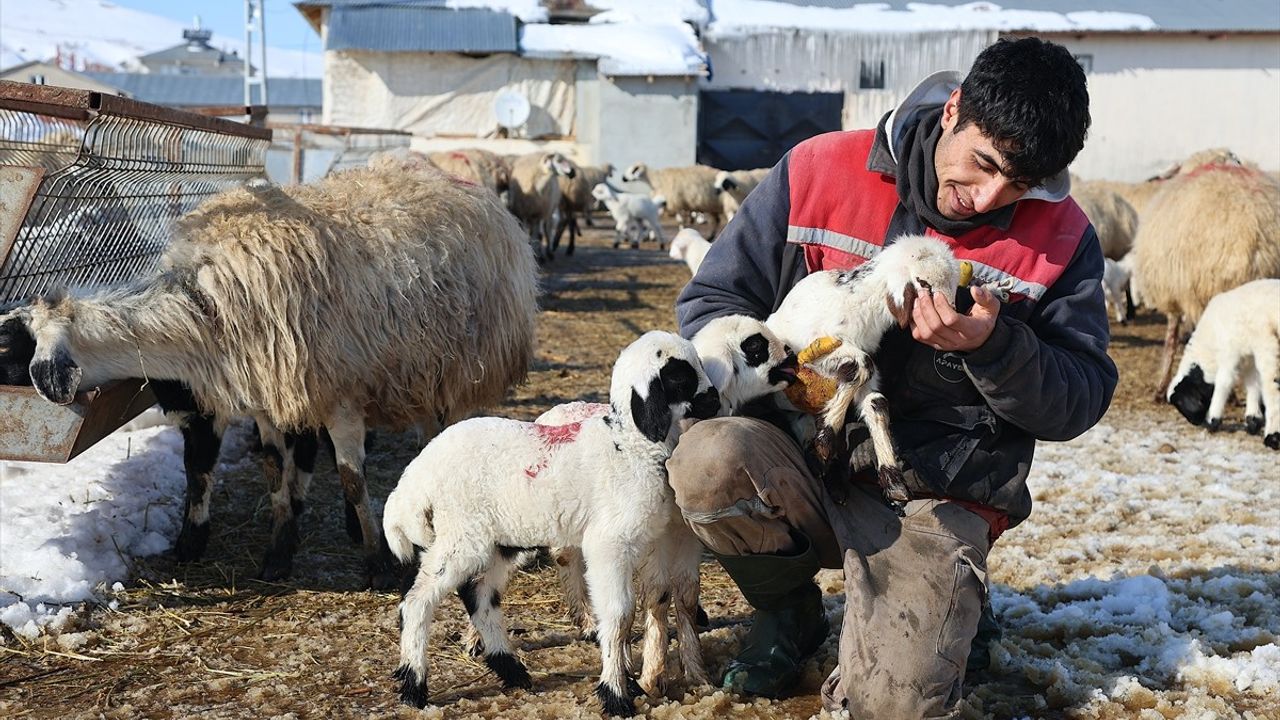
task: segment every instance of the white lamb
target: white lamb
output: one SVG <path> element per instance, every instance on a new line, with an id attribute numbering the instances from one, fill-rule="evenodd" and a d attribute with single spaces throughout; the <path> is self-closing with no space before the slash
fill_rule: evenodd
<path id="1" fill-rule="evenodd" d="M 474 418 L 444 430 L 409 466 L 385 505 L 384 530 L 392 551 L 402 562 L 414 559 L 416 548 L 424 548 L 415 582 L 401 604 L 400 698 L 420 708 L 426 704 L 428 639 L 434 609 L 447 594 L 461 587 L 472 622 L 482 637 L 484 659 L 506 686 L 530 686 L 527 670 L 515 657 L 495 600 L 519 549 L 540 546 L 581 546 L 601 650 L 603 670 L 597 693 L 607 714 L 634 715 L 633 695 L 625 666 L 625 622 L 633 610 L 632 575 L 675 509 L 664 466 L 678 439 L 681 419 L 713 417 L 720 408 L 719 396 L 708 380 L 692 344 L 668 332 L 645 333 L 622 352 L 614 366 L 608 414 L 565 426 L 547 426 L 498 418 Z"/>
<path id="2" fill-rule="evenodd" d="M 1166 397 L 1187 420 L 1196 425 L 1205 424 L 1210 431 L 1218 431 L 1228 398 L 1238 378 L 1243 380 L 1246 396 L 1245 427 L 1251 435 L 1263 430 L 1265 446 L 1280 450 L 1280 279 L 1263 279 L 1250 282 L 1210 299 L 1185 351 Z"/>
<path id="3" fill-rule="evenodd" d="M 1112 312 L 1112 316 L 1118 323 L 1125 324 L 1134 313 L 1134 305 L 1130 292 L 1131 272 L 1123 263 L 1104 257 L 1104 269 L 1102 283 L 1105 300 Z"/>
<path id="4" fill-rule="evenodd" d="M 665 239 L 661 231 L 659 211 L 663 204 L 661 196 L 653 198 L 643 194 L 617 191 L 606 183 L 599 183 L 592 190 L 592 196 L 602 202 L 615 222 L 615 238 L 613 246 L 617 248 L 625 236 L 630 241 L 633 248 L 638 247 L 638 242 L 629 226 L 638 221 L 647 227 L 647 232 L 657 239 L 660 250 L 665 248 Z"/>
<path id="5" fill-rule="evenodd" d="M 889 432 L 887 401 L 880 392 L 880 376 L 871 359 L 886 332 L 895 324 L 906 328 L 917 296 L 940 292 L 953 304 L 961 270 L 951 250 L 943 241 L 923 236 L 901 236 L 874 258 L 853 270 L 834 270 L 811 273 L 793 287 L 777 311 L 764 322 L 791 348 L 805 348 L 822 337 L 838 338 L 841 346 L 810 365 L 815 371 L 837 381 L 837 390 L 825 406 L 814 441 L 814 452 L 823 463 L 829 463 L 835 453 L 836 435 L 844 426 L 849 408 L 854 403 L 869 430 L 875 453 L 879 484 L 891 507 L 900 512 L 910 497 Z"/>
<path id="6" fill-rule="evenodd" d="M 685 228 L 678 231 L 671 243 L 669 254 L 671 258 L 685 261 L 692 274 L 696 274 L 711 245 L 695 228 Z"/>

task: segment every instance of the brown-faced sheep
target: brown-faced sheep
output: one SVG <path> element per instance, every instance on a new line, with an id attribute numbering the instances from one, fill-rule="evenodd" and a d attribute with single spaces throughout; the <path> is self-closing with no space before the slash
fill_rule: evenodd
<path id="1" fill-rule="evenodd" d="M 370 510 L 363 469 L 365 430 L 371 426 L 437 428 L 501 399 L 509 387 L 523 378 L 532 354 L 536 308 L 536 266 L 522 230 L 493 194 L 432 169 L 350 169 L 311 185 L 230 190 L 215 196 L 182 220 L 157 274 L 119 288 L 74 295 L 56 293 L 11 311 L 0 323 L 17 316 L 36 340 L 30 378 L 41 395 L 53 402 L 69 403 L 77 391 L 117 378 L 144 377 L 187 384 L 203 413 L 222 418 L 254 416 L 268 439 L 278 440 L 272 484 L 273 533 L 262 571 L 267 578 L 288 574 L 297 534 L 283 434 L 328 429 L 345 497 L 356 507 L 370 569 L 376 581 L 390 581 L 380 553 L 380 529 Z"/>
<path id="2" fill-rule="evenodd" d="M 1140 280 L 1144 304 L 1166 314 L 1168 321 L 1157 400 L 1162 401 L 1172 368 L 1181 319 L 1196 323 L 1208 302 L 1217 294 L 1256 279 L 1280 277 L 1280 184 L 1261 172 L 1241 165 L 1207 165 L 1168 180 L 1151 202 L 1139 226 L 1135 243 L 1136 275 Z"/>
<path id="3" fill-rule="evenodd" d="M 572 178 L 576 171 L 566 158 L 559 153 L 536 152 L 521 156 L 512 164 L 511 179 L 508 196 L 508 204 L 512 213 L 526 228 L 536 256 L 540 260 L 550 260 L 555 215 L 559 209 L 561 192 L 560 177 Z"/>
<path id="4" fill-rule="evenodd" d="M 582 233 L 576 219 L 581 216 L 588 227 L 594 227 L 591 214 L 598 200 L 592 196 L 592 190 L 597 184 L 604 183 L 614 171 L 614 166 L 610 164 L 599 166 L 580 166 L 570 162 L 574 169 L 574 175 L 570 177 L 560 177 L 561 194 L 559 222 L 551 246 L 551 255 L 559 246 L 561 237 L 567 229 L 569 233 L 569 242 L 566 248 L 565 255 L 572 255 L 575 249 L 577 236 Z"/>
<path id="5" fill-rule="evenodd" d="M 743 202 L 753 189 L 761 183 L 769 172 L 771 168 L 762 168 L 753 170 L 733 171 L 722 171 L 717 174 L 715 181 L 715 187 L 721 194 L 722 206 L 726 222 L 734 216 Z"/>
<path id="6" fill-rule="evenodd" d="M 652 188 L 654 197 L 661 196 L 665 201 L 664 212 L 675 217 L 681 227 L 694 224 L 694 213 L 700 213 L 712 219 L 713 226 L 708 236 L 713 238 L 720 225 L 723 208 L 719 192 L 714 184 L 719 170 L 703 165 L 676 168 L 650 169 L 643 163 L 635 163 L 624 173 L 623 180 L 644 182 Z"/>

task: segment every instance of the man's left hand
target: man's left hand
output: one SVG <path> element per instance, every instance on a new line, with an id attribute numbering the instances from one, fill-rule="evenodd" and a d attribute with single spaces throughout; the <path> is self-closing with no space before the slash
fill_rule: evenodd
<path id="1" fill-rule="evenodd" d="M 999 313 L 1000 301 L 992 292 L 982 287 L 974 287 L 970 290 L 975 303 L 968 314 L 959 314 L 942 293 L 934 293 L 918 298 L 914 304 L 911 324 L 913 338 L 938 350 L 950 352 L 966 352 L 974 350 L 983 345 L 992 333 Z"/>

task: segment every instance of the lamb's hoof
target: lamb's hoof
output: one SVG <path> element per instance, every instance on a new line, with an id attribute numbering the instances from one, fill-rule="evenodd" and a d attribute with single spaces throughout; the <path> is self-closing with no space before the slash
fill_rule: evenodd
<path id="1" fill-rule="evenodd" d="M 291 498 L 290 502 L 292 513 L 294 517 L 301 517 L 305 509 L 305 501 L 298 498 Z"/>
<path id="2" fill-rule="evenodd" d="M 210 526 L 207 521 L 200 524 L 184 523 L 174 548 L 178 562 L 183 563 L 192 562 L 200 560 L 206 550 L 210 534 Z"/>
<path id="3" fill-rule="evenodd" d="M 1211 433 L 1215 433 L 1219 431 L 1222 423 L 1221 418 L 1214 418 L 1207 421 L 1205 424 L 1206 429 Z"/>
<path id="4" fill-rule="evenodd" d="M 601 702 L 605 715 L 610 715 L 628 717 L 633 716 L 636 712 L 634 703 L 631 697 L 616 692 L 603 683 L 597 686 L 596 693 Z"/>
<path id="5" fill-rule="evenodd" d="M 497 653 L 484 657 L 485 664 L 499 677 L 505 689 L 519 688 L 528 689 L 532 687 L 532 681 L 525 665 L 514 656 L 508 653 Z"/>
<path id="6" fill-rule="evenodd" d="M 268 551 L 264 559 L 258 578 L 267 582 L 274 582 L 287 579 L 292 575 L 292 554 L 286 554 Z"/>
<path id="7" fill-rule="evenodd" d="M 1274 450 L 1280 450 L 1280 432 L 1272 433 L 1265 436 L 1264 441 L 1265 446 Z"/>
<path id="8" fill-rule="evenodd" d="M 628 674 L 626 677 L 626 684 L 627 690 L 631 697 L 635 697 L 640 695 L 644 692 L 639 683 Z"/>
<path id="9" fill-rule="evenodd" d="M 910 491 L 905 482 L 903 473 L 899 467 L 886 465 L 879 468 L 879 484 L 886 498 L 892 502 L 904 504 L 910 500 Z"/>
<path id="10" fill-rule="evenodd" d="M 702 605 L 700 603 L 696 606 L 695 625 L 695 629 L 699 632 L 707 632 L 710 628 L 710 622 L 709 617 Z"/>
<path id="11" fill-rule="evenodd" d="M 590 643 L 598 643 L 598 638 L 597 631 L 593 628 L 591 629 L 583 629 L 579 634 L 579 640 Z"/>
<path id="12" fill-rule="evenodd" d="M 814 438 L 813 444 L 814 455 L 820 460 L 823 465 L 829 464 L 835 451 L 835 430 L 828 426 L 824 426 L 819 429 Z"/>
<path id="13" fill-rule="evenodd" d="M 1257 435 L 1261 434 L 1264 424 L 1264 420 L 1262 417 L 1254 416 L 1246 416 L 1245 421 L 1245 428 L 1248 434 L 1253 435 Z"/>
<path id="14" fill-rule="evenodd" d="M 401 701 L 405 704 L 420 709 L 426 707 L 428 695 L 428 688 L 425 678 L 419 679 L 416 672 L 406 665 L 401 665 L 393 674 L 393 678 L 400 681 L 400 688 L 399 693 Z"/>
<path id="15" fill-rule="evenodd" d="M 641 677 L 638 683 L 638 689 L 644 694 L 652 698 L 662 698 L 666 696 L 667 689 L 664 675 L 659 675 L 653 678 Z"/>
<path id="16" fill-rule="evenodd" d="M 412 568 L 398 564 L 390 554 L 389 549 L 384 549 L 371 556 L 365 556 L 367 588 L 376 591 L 390 591 L 399 589 L 402 585 L 403 573 L 412 572 Z"/>
<path id="17" fill-rule="evenodd" d="M 355 505 L 350 502 L 344 500 L 345 520 L 345 527 L 346 533 L 352 542 L 356 544 L 363 544 L 363 531 Z"/>

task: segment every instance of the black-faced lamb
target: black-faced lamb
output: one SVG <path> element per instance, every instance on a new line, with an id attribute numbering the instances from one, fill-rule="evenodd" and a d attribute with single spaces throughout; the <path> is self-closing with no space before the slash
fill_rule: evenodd
<path id="1" fill-rule="evenodd" d="M 937 239 L 921 236 L 901 236 L 871 260 L 851 270 L 835 270 L 812 273 L 795 285 L 765 324 L 790 348 L 805 348 L 821 338 L 835 338 L 840 346 L 813 363 L 814 370 L 837 381 L 835 393 L 824 406 L 813 442 L 816 456 L 824 463 L 832 461 L 838 432 L 842 432 L 850 407 L 854 404 L 868 428 L 875 452 L 879 484 L 890 506 L 900 512 L 910 496 L 889 432 L 887 401 L 880 391 L 880 375 L 871 358 L 885 333 L 895 324 L 906 328 L 916 297 L 941 293 L 953 304 L 961 270 L 949 246 Z"/>
<path id="2" fill-rule="evenodd" d="M 731 220 L 747 197 L 763 180 L 770 171 L 769 167 L 759 169 L 735 171 L 721 171 L 716 176 L 714 186 L 721 194 L 721 202 L 726 221 Z"/>
<path id="3" fill-rule="evenodd" d="M 613 368 L 609 414 L 568 425 L 548 426 L 498 418 L 473 418 L 446 429 L 409 465 L 385 506 L 384 529 L 394 555 L 407 563 L 422 549 L 416 580 L 401 604 L 402 627 L 400 650 L 401 699 L 419 708 L 427 704 L 428 641 L 434 609 L 446 595 L 460 588 L 472 622 L 481 635 L 485 660 L 508 687 L 530 685 L 526 668 L 514 655 L 495 599 L 516 551 L 537 546 L 576 546 L 582 549 L 604 669 L 596 692 L 607 714 L 632 715 L 635 709 L 627 671 L 625 622 L 633 611 L 632 576 L 674 509 L 664 467 L 679 437 L 681 420 L 713 417 L 721 408 L 718 394 L 707 378 L 692 344 L 670 333 L 648 332 L 623 350 Z"/>
<path id="4" fill-rule="evenodd" d="M 370 571 L 379 584 L 392 582 L 379 552 L 381 533 L 370 508 L 364 477 L 364 439 L 367 426 L 437 428 L 498 400 L 526 373 L 533 346 L 537 288 L 535 262 L 522 231 L 495 195 L 430 168 L 345 170 L 314 185 L 228 191 L 215 196 L 182 220 L 157 274 L 123 287 L 74 295 L 57 292 L 12 311 L 0 323 L 18 317 L 37 343 L 29 374 L 38 392 L 50 401 L 69 404 L 77 391 L 115 379 L 137 377 L 178 382 L 188 387 L 202 417 L 255 417 L 269 446 L 266 467 L 272 494 L 273 538 L 262 565 L 264 578 L 288 575 L 297 538 L 293 497 L 301 482 L 289 443 L 324 427 L 332 438 L 344 496 L 356 509 Z"/>
<path id="5" fill-rule="evenodd" d="M 1280 450 L 1280 279 L 1263 279 L 1250 282 L 1216 296 L 1209 302 L 1186 348 L 1168 394 L 1168 400 L 1192 424 L 1206 426 L 1211 432 L 1219 429 L 1227 401 L 1238 379 L 1244 383 L 1246 400 L 1245 427 L 1250 434 L 1262 433 L 1267 447 Z"/>

